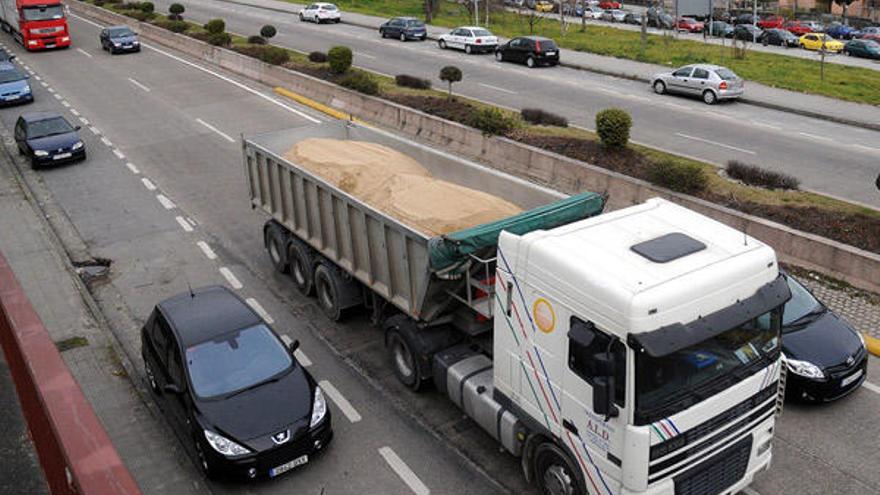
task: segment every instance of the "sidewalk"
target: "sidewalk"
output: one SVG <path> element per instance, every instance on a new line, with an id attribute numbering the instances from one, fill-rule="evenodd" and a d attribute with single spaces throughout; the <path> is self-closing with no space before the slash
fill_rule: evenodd
<path id="1" fill-rule="evenodd" d="M 739 101 L 745 103 L 804 116 L 828 120 L 844 124 L 876 130 L 880 130 L 880 107 L 780 89 L 752 82 L 747 82 L 746 97 Z M 648 82 L 654 73 L 671 71 L 670 67 L 564 49 L 561 53 L 562 66 Z M 276 0 L 219 0 L 222 2 L 254 7 L 285 13 L 298 13 L 303 5 Z M 354 13 L 343 12 L 343 22 L 364 28 L 377 29 L 387 18 Z M 447 33 L 450 29 L 446 27 L 428 25 L 428 39 L 434 39 L 441 34 Z M 394 12 L 389 12 L 389 17 L 393 16 Z"/>
<path id="2" fill-rule="evenodd" d="M 0 494 L 25 493 L 35 495 L 48 494 L 48 488 L 33 444 L 29 437 L 27 426 L 21 412 L 20 405 L 4 354 L 0 349 L 0 426 L 0 460 Z M 0 190 L 0 199 L 5 194 Z"/>

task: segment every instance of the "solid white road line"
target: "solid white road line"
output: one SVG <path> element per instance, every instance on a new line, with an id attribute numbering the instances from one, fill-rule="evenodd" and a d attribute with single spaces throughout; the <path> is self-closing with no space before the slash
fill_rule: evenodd
<path id="1" fill-rule="evenodd" d="M 378 449 L 379 452 L 392 469 L 408 486 L 416 495 L 429 495 L 430 491 L 427 487 L 396 453 L 389 447 L 385 446 Z"/>
<path id="2" fill-rule="evenodd" d="M 156 190 L 156 186 L 147 178 L 142 178 L 142 182 L 146 188 L 150 191 L 152 191 Z"/>
<path id="3" fill-rule="evenodd" d="M 193 230 L 192 226 L 188 223 L 186 221 L 182 216 L 176 216 L 175 218 L 177 222 L 185 232 L 192 232 Z"/>
<path id="4" fill-rule="evenodd" d="M 124 160 L 125 159 L 125 155 L 119 150 L 114 148 L 113 151 L 113 152 L 120 160 Z"/>
<path id="5" fill-rule="evenodd" d="M 226 140 L 232 143 L 235 143 L 235 139 L 224 133 L 215 127 L 210 124 L 199 118 L 195 120 L 210 130 L 214 132 L 222 137 Z"/>
<path id="6" fill-rule="evenodd" d="M 139 174 L 140 173 L 136 166 L 132 163 L 127 161 L 126 166 L 131 172 L 135 174 Z"/>
<path id="7" fill-rule="evenodd" d="M 274 320 L 262 306 L 255 298 L 247 298 L 246 301 L 251 307 L 266 323 L 270 324 L 274 324 Z"/>
<path id="8" fill-rule="evenodd" d="M 171 200 L 162 194 L 157 194 L 156 198 L 164 208 L 170 210 L 175 208 L 176 206 Z M 189 225 L 188 222 L 187 225 Z"/>
<path id="9" fill-rule="evenodd" d="M 675 133 L 677 136 L 713 145 L 718 146 L 737 151 L 753 155 L 757 155 L 755 151 L 745 149 L 701 138 L 681 133 Z"/>
<path id="10" fill-rule="evenodd" d="M 875 393 L 880 394 L 880 386 L 879 386 L 867 381 L 863 381 L 863 386 L 869 390 Z"/>
<path id="11" fill-rule="evenodd" d="M 502 92 L 510 94 L 517 94 L 516 92 L 503 88 L 483 83 L 478 83 L 478 85 L 491 89 Z"/>
<path id="12" fill-rule="evenodd" d="M 852 146 L 860 149 L 874 153 L 880 153 L 880 148 L 873 147 L 860 144 L 853 144 Z"/>
<path id="13" fill-rule="evenodd" d="M 215 260 L 217 257 L 216 253 L 212 249 L 205 241 L 198 241 L 196 244 L 202 251 L 209 260 Z"/>
<path id="14" fill-rule="evenodd" d="M 362 419 L 360 415 L 349 402 L 329 381 L 324 380 L 319 382 L 320 386 L 325 393 L 337 406 L 340 409 L 350 422 L 354 423 L 358 422 Z"/>
<path id="15" fill-rule="evenodd" d="M 152 90 L 146 86 L 134 79 L 130 77 L 128 78 L 127 78 L 130 82 L 141 89 L 146 92 L 150 92 Z"/>
<path id="16" fill-rule="evenodd" d="M 111 141 L 105 136 L 102 136 L 101 140 L 103 144 L 104 144 L 109 147 L 112 147 L 113 145 Z"/>
<path id="17" fill-rule="evenodd" d="M 80 48 L 77 48 L 77 51 L 82 54 L 90 58 L 93 58 L 93 55 Z"/>
<path id="18" fill-rule="evenodd" d="M 803 136 L 812 139 L 822 140 L 825 141 L 831 141 L 832 139 L 828 137 L 811 134 L 803 132 L 801 132 L 797 133 Z"/>
<path id="19" fill-rule="evenodd" d="M 225 267 L 220 267 L 219 270 L 220 272 L 228 282 L 234 289 L 239 289 L 243 288 L 243 284 L 238 280 L 229 268 Z M 183 221 L 182 217 L 178 217 L 182 220 Z"/>

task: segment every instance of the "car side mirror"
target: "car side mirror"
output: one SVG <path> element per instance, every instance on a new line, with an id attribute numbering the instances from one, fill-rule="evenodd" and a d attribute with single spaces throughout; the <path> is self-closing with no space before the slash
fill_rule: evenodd
<path id="1" fill-rule="evenodd" d="M 74 127 L 74 130 L 77 131 L 81 130 L 81 126 L 78 125 Z"/>
<path id="2" fill-rule="evenodd" d="M 300 343 L 297 338 L 297 340 L 293 340 L 288 346 L 289 350 L 291 354 L 295 352 L 299 347 Z"/>
<path id="3" fill-rule="evenodd" d="M 10 61 L 16 59 L 16 56 L 14 55 L 10 55 L 9 58 Z"/>
<path id="4" fill-rule="evenodd" d="M 177 395 L 181 394 L 181 390 L 180 389 L 176 384 L 171 383 L 164 385 L 163 390 L 164 392 L 173 394 Z"/>
<path id="5" fill-rule="evenodd" d="M 618 409 L 614 404 L 615 382 L 614 376 L 615 364 L 615 359 L 613 354 L 607 353 L 598 353 L 593 356 L 594 377 L 592 382 L 593 396 L 593 411 L 598 415 L 604 416 L 606 421 L 612 417 L 617 417 L 619 413 Z"/>

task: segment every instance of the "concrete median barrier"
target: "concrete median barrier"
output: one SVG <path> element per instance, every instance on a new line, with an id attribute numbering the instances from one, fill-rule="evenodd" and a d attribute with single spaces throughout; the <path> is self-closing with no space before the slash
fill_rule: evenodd
<path id="1" fill-rule="evenodd" d="M 102 425 L 62 359 L 56 347 L 14 275 L 4 256 L 0 252 L 0 343 L 5 354 L 31 437 L 51 493 L 58 495 L 65 494 L 105 495 L 118 494 L 137 495 L 140 490 L 119 456 Z"/>
<path id="2" fill-rule="evenodd" d="M 662 196 L 741 230 L 773 246 L 783 259 L 843 279 L 856 286 L 880 293 L 880 255 L 787 227 L 783 225 L 661 188 L 646 182 L 504 138 L 485 136 L 478 130 L 372 96 L 364 95 L 314 77 L 262 62 L 256 59 L 153 26 L 76 0 L 70 0 L 71 9 L 75 12 L 108 24 L 127 23 L 140 32 L 142 37 L 159 45 L 179 51 L 267 85 L 283 88 L 337 112 L 397 131 L 439 146 L 448 151 L 471 157 L 497 169 L 570 193 L 586 190 L 608 193 L 610 209 L 622 208 L 655 196 Z"/>

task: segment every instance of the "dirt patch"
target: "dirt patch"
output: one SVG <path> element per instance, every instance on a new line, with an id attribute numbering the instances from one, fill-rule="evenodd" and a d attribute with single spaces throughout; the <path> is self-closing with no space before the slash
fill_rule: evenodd
<path id="1" fill-rule="evenodd" d="M 476 107 L 469 103 L 455 98 L 450 99 L 441 97 L 410 95 L 383 95 L 383 97 L 396 103 L 416 109 L 431 115 L 434 115 L 449 120 L 468 125 L 476 111 Z"/>
<path id="2" fill-rule="evenodd" d="M 550 136 L 531 134 L 527 132 L 516 132 L 510 137 L 516 141 L 582 161 L 610 170 L 643 180 L 648 180 L 648 168 L 651 163 L 650 159 L 634 150 L 627 148 L 616 150 L 604 149 L 598 141 L 561 136 Z"/>

